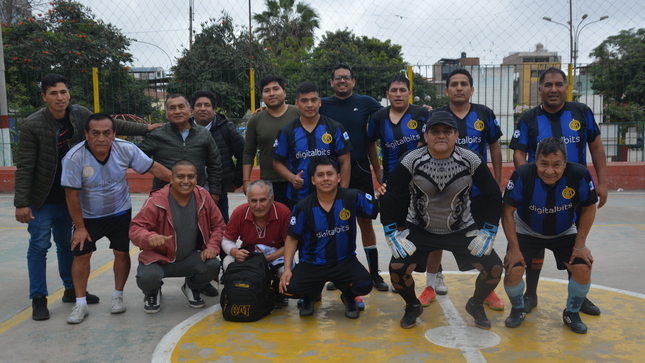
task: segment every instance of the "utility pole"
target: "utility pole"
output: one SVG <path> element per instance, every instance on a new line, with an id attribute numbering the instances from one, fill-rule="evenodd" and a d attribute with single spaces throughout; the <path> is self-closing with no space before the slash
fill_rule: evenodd
<path id="1" fill-rule="evenodd" d="M 189 44 L 188 48 L 190 49 L 192 48 L 193 40 L 193 30 L 194 10 L 194 0 L 189 0 Z"/>

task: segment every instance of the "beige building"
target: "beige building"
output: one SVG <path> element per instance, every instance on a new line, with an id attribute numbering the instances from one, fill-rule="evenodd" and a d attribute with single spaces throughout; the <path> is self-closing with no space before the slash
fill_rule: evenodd
<path id="1" fill-rule="evenodd" d="M 445 81 L 447 77 L 454 69 L 463 68 L 466 66 L 480 66 L 480 61 L 479 57 L 467 57 L 466 52 L 461 52 L 461 58 L 453 59 L 443 58 L 434 64 L 432 65 L 434 82 L 437 90 L 437 94 L 443 96 L 445 89 Z M 466 67 L 469 69 L 473 67 Z"/>
<path id="2" fill-rule="evenodd" d="M 531 52 L 521 52 L 513 53 L 503 58 L 503 65 L 510 65 L 514 66 L 516 85 L 515 89 L 514 102 L 521 105 L 535 106 L 539 104 L 540 100 L 538 90 L 539 77 L 543 71 L 551 67 L 561 68 L 561 56 L 558 56 L 557 52 L 550 52 L 544 48 L 544 46 L 539 42 L 536 46 L 535 51 Z"/>

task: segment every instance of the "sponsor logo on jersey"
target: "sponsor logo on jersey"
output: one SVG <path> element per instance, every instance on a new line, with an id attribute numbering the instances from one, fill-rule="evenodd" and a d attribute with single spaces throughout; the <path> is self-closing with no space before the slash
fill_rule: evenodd
<path id="1" fill-rule="evenodd" d="M 485 126 L 484 122 L 482 120 L 478 119 L 474 124 L 474 128 L 478 131 L 480 131 L 484 130 L 484 126 Z"/>
<path id="2" fill-rule="evenodd" d="M 538 214 L 552 214 L 564 211 L 566 211 L 573 207 L 573 203 L 568 203 L 570 204 L 565 204 L 551 208 L 543 207 L 538 207 L 532 204 L 529 207 L 530 210 L 535 212 Z"/>
<path id="3" fill-rule="evenodd" d="M 574 131 L 576 131 L 580 130 L 581 126 L 581 125 L 580 121 L 576 120 L 577 119 L 572 119 L 572 120 L 569 124 L 570 129 Z"/>
<path id="4" fill-rule="evenodd" d="M 479 136 L 468 136 L 464 137 L 461 137 L 457 139 L 457 144 L 461 145 L 472 144 L 479 144 L 482 142 L 482 138 Z"/>
<path id="5" fill-rule="evenodd" d="M 91 178 L 94 174 L 94 168 L 88 165 L 89 166 L 84 167 L 83 171 L 82 172 L 83 176 L 87 178 Z"/>
<path id="6" fill-rule="evenodd" d="M 411 120 L 407 123 L 407 127 L 412 130 L 416 129 L 418 126 L 418 124 L 416 120 Z"/>
<path id="7" fill-rule="evenodd" d="M 410 142 L 418 142 L 419 139 L 420 141 L 420 135 L 416 134 L 415 135 L 405 136 L 400 139 L 395 140 L 391 142 L 385 143 L 385 146 L 390 149 L 396 148 L 398 146 L 406 144 Z"/>
<path id="8" fill-rule="evenodd" d="M 331 151 L 327 149 L 320 149 L 319 148 L 312 150 L 300 151 L 295 154 L 296 159 L 302 159 L 311 157 L 322 156 L 327 156 L 331 155 Z"/>
<path id="9" fill-rule="evenodd" d="M 279 143 L 277 138 L 276 138 L 273 145 L 274 148 L 277 147 Z"/>
<path id="10" fill-rule="evenodd" d="M 332 134 L 326 133 L 322 136 L 322 141 L 326 144 L 330 144 L 333 140 Z"/>
<path id="11" fill-rule="evenodd" d="M 319 232 L 315 235 L 319 238 L 325 238 L 337 234 L 349 231 L 350 229 L 349 225 L 343 225 L 345 226 L 336 227 L 332 229 L 327 230 L 323 232 Z"/>
<path id="12" fill-rule="evenodd" d="M 566 187 L 562 192 L 562 196 L 566 199 L 570 199 L 574 197 L 576 193 L 575 190 L 569 187 Z"/>
<path id="13" fill-rule="evenodd" d="M 347 132 L 345 132 L 343 133 L 343 137 L 345 140 L 349 140 L 349 136 Z"/>
<path id="14" fill-rule="evenodd" d="M 348 220 L 351 216 L 350 210 L 344 209 L 339 213 L 339 217 L 343 220 Z"/>
<path id="15" fill-rule="evenodd" d="M 511 190 L 514 188 L 514 182 L 511 180 L 509 180 L 507 184 L 507 185 L 506 189 Z"/>
<path id="16" fill-rule="evenodd" d="M 292 216 L 290 220 L 290 225 L 296 225 L 296 217 L 294 216 Z"/>
<path id="17" fill-rule="evenodd" d="M 516 139 L 520 137 L 521 133 L 520 130 L 517 129 L 514 131 L 513 138 L 517 138 Z"/>
<path id="18" fill-rule="evenodd" d="M 576 136 L 573 135 L 569 136 L 563 136 L 562 138 L 565 143 L 565 144 L 578 143 L 582 140 L 581 139 L 580 136 Z"/>

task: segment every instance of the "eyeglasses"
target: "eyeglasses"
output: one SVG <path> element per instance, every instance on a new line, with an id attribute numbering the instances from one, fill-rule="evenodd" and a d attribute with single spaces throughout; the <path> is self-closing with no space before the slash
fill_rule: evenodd
<path id="1" fill-rule="evenodd" d="M 334 75 L 333 80 L 338 81 L 343 80 L 348 81 L 352 79 L 352 77 L 350 76 L 335 76 Z"/>

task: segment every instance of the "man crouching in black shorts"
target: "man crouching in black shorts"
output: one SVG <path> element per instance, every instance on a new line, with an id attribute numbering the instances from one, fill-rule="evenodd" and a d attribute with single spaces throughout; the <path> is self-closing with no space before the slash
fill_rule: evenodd
<path id="1" fill-rule="evenodd" d="M 557 137 L 550 137 L 543 140 L 538 144 L 535 162 L 522 165 L 514 172 L 508 183 L 503 200 L 502 224 L 508 241 L 508 249 L 504 262 L 507 271 L 504 282 L 504 286 L 513 307 L 510 315 L 505 322 L 506 327 L 515 328 L 520 326 L 525 317 L 524 300 L 524 282 L 522 277 L 527 266 L 526 261 L 531 261 L 538 255 L 543 255 L 545 248 L 554 252 L 558 270 L 568 269 L 573 275 L 569 281 L 566 307 L 563 312 L 563 321 L 576 333 L 583 334 L 587 332 L 587 327 L 581 320 L 578 312 L 590 288 L 593 258 L 590 251 L 586 246 L 586 240 L 595 217 L 597 197 L 592 177 L 586 168 L 580 164 L 567 162 L 567 150 L 564 141 Z M 575 213 L 578 205 L 582 206 L 580 216 Z M 575 222 L 579 219 L 578 228 Z"/>

